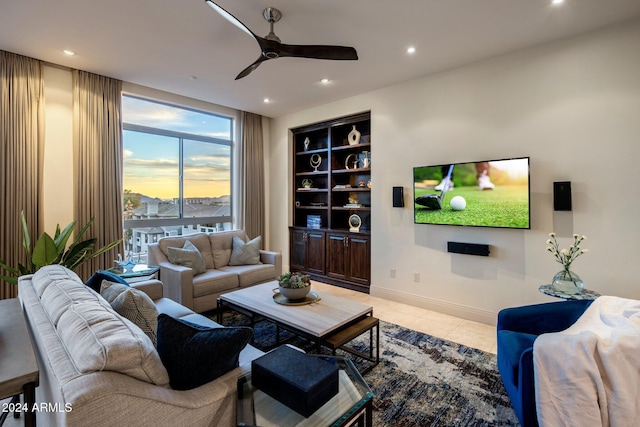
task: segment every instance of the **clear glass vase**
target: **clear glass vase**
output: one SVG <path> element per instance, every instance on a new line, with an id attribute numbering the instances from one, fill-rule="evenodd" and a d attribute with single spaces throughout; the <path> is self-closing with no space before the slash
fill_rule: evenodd
<path id="1" fill-rule="evenodd" d="M 581 293 L 584 288 L 584 284 L 580 277 L 575 273 L 567 269 L 563 269 L 554 276 L 552 283 L 553 287 L 558 291 L 568 294 L 572 295 Z"/>

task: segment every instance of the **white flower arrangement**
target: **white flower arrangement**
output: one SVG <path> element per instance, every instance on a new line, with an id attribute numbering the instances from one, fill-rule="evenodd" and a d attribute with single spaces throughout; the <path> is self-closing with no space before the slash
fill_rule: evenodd
<path id="1" fill-rule="evenodd" d="M 565 270 L 569 271 L 569 269 L 574 260 L 581 255 L 588 252 L 588 249 L 579 247 L 580 245 L 587 237 L 583 235 L 573 234 L 573 243 L 567 250 L 566 248 L 560 249 L 556 238 L 556 234 L 552 232 L 549 234 L 549 238 L 546 243 L 550 245 L 545 249 L 549 252 L 553 254 L 557 262 L 561 263 Z"/>

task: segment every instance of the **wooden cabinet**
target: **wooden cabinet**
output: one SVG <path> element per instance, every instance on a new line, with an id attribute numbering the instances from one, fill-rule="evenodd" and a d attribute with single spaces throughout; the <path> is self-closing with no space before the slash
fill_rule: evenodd
<path id="1" fill-rule="evenodd" d="M 290 236 L 290 269 L 293 271 L 303 271 L 315 274 L 324 275 L 325 269 L 324 249 L 325 245 L 325 234 L 323 231 L 291 229 Z"/>
<path id="2" fill-rule="evenodd" d="M 326 275 L 332 278 L 351 282 L 358 285 L 368 287 L 370 280 L 370 253 L 369 236 L 352 233 L 337 233 L 327 232 L 326 243 Z"/>
<path id="3" fill-rule="evenodd" d="M 315 279 L 368 292 L 370 281 L 371 171 L 371 134 L 370 113 L 366 112 L 292 130 L 294 155 L 293 180 L 293 223 L 291 228 L 290 265 L 292 271 L 303 271 L 313 275 Z M 361 226 L 358 232 L 350 231 L 350 218 L 357 214 Z"/>

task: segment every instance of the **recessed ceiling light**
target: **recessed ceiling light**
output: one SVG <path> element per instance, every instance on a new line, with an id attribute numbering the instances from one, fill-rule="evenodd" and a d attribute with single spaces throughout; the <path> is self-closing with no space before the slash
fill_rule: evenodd
<path id="1" fill-rule="evenodd" d="M 410 47 L 408 47 L 406 51 L 409 54 L 414 54 L 416 52 L 416 48 L 412 46 Z"/>
<path id="2" fill-rule="evenodd" d="M 319 81 L 323 84 L 327 84 L 331 81 L 327 78 L 323 78 Z"/>
<path id="3" fill-rule="evenodd" d="M 263 102 L 265 103 L 269 103 L 272 101 L 268 98 L 264 98 Z"/>
<path id="4" fill-rule="evenodd" d="M 76 55 L 76 52 L 72 50 L 68 49 L 64 49 L 63 52 L 65 55 L 72 56 Z"/>
<path id="5" fill-rule="evenodd" d="M 554 5 L 559 5 L 565 2 L 563 1 L 565 0 L 553 0 L 550 2 Z"/>
<path id="6" fill-rule="evenodd" d="M 192 81 L 198 80 L 197 79 L 198 77 L 194 75 L 191 75 L 187 77 Z"/>

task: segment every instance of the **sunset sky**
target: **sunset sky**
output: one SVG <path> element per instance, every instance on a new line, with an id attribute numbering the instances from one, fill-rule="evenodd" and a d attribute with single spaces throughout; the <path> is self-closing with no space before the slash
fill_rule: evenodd
<path id="1" fill-rule="evenodd" d="M 124 178 L 124 189 L 152 197 L 167 199 L 179 197 L 179 138 L 125 130 L 123 134 Z M 185 110 L 124 96 L 123 103 L 123 121 L 127 123 L 179 132 L 195 134 L 218 138 L 223 142 L 231 140 L 231 121 L 227 118 L 189 110 Z M 230 194 L 231 146 L 184 139 L 184 197 L 217 197 Z"/>

